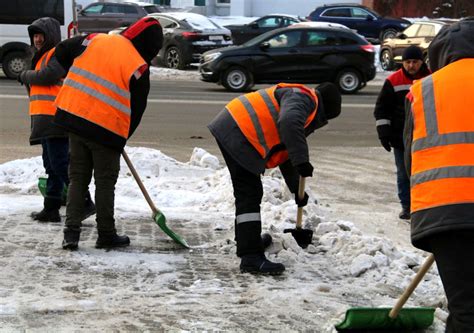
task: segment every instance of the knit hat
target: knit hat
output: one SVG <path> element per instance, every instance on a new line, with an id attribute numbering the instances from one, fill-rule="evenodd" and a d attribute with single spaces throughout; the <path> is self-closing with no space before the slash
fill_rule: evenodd
<path id="1" fill-rule="evenodd" d="M 409 60 L 422 60 L 423 62 L 423 54 L 422 49 L 415 45 L 412 45 L 410 46 L 404 50 L 402 57 L 402 61 Z"/>
<path id="2" fill-rule="evenodd" d="M 122 30 L 121 35 L 129 39 L 140 54 L 147 63 L 150 63 L 151 61 L 157 54 L 162 47 L 163 39 L 162 27 L 156 19 L 149 17 L 143 17 L 123 31 Z"/>
<path id="3" fill-rule="evenodd" d="M 339 90 L 335 84 L 328 82 L 323 82 L 319 86 L 315 88 L 316 92 L 318 93 L 322 100 L 323 107 L 325 114 L 327 120 L 332 119 L 338 117 L 341 111 L 341 95 Z"/>

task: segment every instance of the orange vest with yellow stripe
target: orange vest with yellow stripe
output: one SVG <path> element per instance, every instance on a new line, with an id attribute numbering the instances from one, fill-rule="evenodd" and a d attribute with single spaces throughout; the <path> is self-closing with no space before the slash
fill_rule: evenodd
<path id="1" fill-rule="evenodd" d="M 474 68 L 474 59 L 463 59 L 452 63 L 422 80 L 416 81 L 411 89 L 413 126 L 411 179 L 411 213 L 426 209 L 455 204 L 474 203 L 474 99 L 472 95 L 474 91 L 474 84 L 472 80 Z"/>
<path id="2" fill-rule="evenodd" d="M 266 168 L 272 168 L 281 164 L 288 159 L 288 153 L 285 149 L 276 152 L 272 151 L 274 147 L 281 144 L 281 140 L 278 130 L 278 122 L 280 107 L 274 95 L 276 89 L 281 88 L 296 88 L 312 97 L 315 102 L 316 106 L 307 119 L 305 123 L 305 128 L 309 125 L 316 115 L 318 100 L 314 90 L 300 84 L 289 84 L 281 83 L 267 89 L 263 89 L 250 93 L 246 94 L 234 99 L 226 105 L 226 108 L 233 118 L 244 135 L 251 144 L 258 152 L 262 158 L 266 160 Z"/>
<path id="3" fill-rule="evenodd" d="M 129 83 L 132 76 L 140 77 L 139 69 L 146 65 L 146 63 L 128 38 L 118 35 L 97 34 L 84 40 L 83 45 L 87 46 L 83 53 L 75 59 L 67 75 L 62 88 L 56 99 L 56 104 L 58 108 L 97 125 L 121 137 L 128 139 L 131 119 L 131 108 Z"/>
<path id="4" fill-rule="evenodd" d="M 44 86 L 38 85 L 31 85 L 29 98 L 30 102 L 29 107 L 29 112 L 30 116 L 39 115 L 49 115 L 54 116 L 56 112 L 56 107 L 54 104 L 55 99 L 59 92 L 62 84 L 62 80 L 55 85 Z M 53 48 L 47 52 L 40 58 L 35 67 L 35 70 L 38 71 L 46 67 L 52 56 L 54 52 L 55 48 Z"/>

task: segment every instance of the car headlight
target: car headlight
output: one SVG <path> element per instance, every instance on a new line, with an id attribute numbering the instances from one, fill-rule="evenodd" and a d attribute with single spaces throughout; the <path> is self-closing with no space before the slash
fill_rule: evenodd
<path id="1" fill-rule="evenodd" d="M 204 63 L 205 61 L 206 63 L 214 60 L 218 58 L 221 54 L 221 52 L 215 52 L 213 53 L 207 54 L 203 56 Z"/>
<path id="2" fill-rule="evenodd" d="M 408 27 L 410 24 L 406 23 L 401 23 L 400 26 L 404 28 Z"/>

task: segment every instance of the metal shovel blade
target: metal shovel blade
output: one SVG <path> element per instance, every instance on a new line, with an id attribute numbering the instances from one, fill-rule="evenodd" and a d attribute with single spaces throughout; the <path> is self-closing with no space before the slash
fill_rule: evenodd
<path id="1" fill-rule="evenodd" d="M 313 231 L 308 229 L 297 228 L 295 229 L 284 229 L 284 233 L 291 233 L 294 238 L 299 246 L 304 249 L 305 248 L 310 244 L 312 243 Z"/>
<path id="2" fill-rule="evenodd" d="M 171 238 L 176 242 L 186 248 L 190 248 L 190 247 L 184 239 L 167 227 L 166 222 L 166 218 L 162 212 L 159 211 L 154 214 L 153 219 L 162 230 L 164 232 Z"/>

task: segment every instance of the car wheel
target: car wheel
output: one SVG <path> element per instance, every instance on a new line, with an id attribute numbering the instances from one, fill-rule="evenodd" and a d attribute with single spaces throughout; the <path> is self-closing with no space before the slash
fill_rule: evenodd
<path id="1" fill-rule="evenodd" d="M 337 74 L 336 80 L 336 84 L 342 93 L 349 94 L 355 93 L 356 91 L 360 89 L 361 85 L 361 76 L 356 70 L 352 69 L 344 69 Z"/>
<path id="2" fill-rule="evenodd" d="M 244 68 L 234 66 L 236 67 L 231 67 L 224 72 L 221 79 L 222 84 L 227 90 L 235 92 L 239 92 L 248 90 L 253 84 L 252 81 L 252 77 L 248 70 Z"/>
<path id="3" fill-rule="evenodd" d="M 16 79 L 19 74 L 23 71 L 28 69 L 28 55 L 23 52 L 10 52 L 3 58 L 2 68 L 6 76 L 11 79 Z"/>
<path id="4" fill-rule="evenodd" d="M 382 41 L 389 38 L 394 38 L 398 32 L 397 30 L 390 28 L 389 29 L 383 30 L 380 35 L 380 42 L 384 42 Z"/>
<path id="5" fill-rule="evenodd" d="M 383 70 L 388 71 L 392 70 L 394 67 L 394 65 L 391 52 L 388 50 L 386 49 L 382 51 L 380 55 L 380 63 Z"/>
<path id="6" fill-rule="evenodd" d="M 185 66 L 183 57 L 181 52 L 179 48 L 175 46 L 172 46 L 167 49 L 165 56 L 164 62 L 166 67 L 176 69 L 184 69 Z"/>

